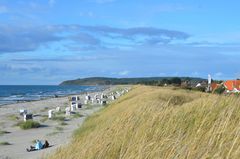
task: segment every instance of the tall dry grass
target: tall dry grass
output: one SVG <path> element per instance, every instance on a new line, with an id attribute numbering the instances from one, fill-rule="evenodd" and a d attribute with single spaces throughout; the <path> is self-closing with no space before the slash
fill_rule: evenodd
<path id="1" fill-rule="evenodd" d="M 181 90 L 173 90 L 169 88 L 150 87 L 142 86 L 136 86 L 133 90 L 106 108 L 88 118 L 80 129 L 76 131 L 74 138 L 71 144 L 57 151 L 54 155 L 50 156 L 51 159 L 89 159 L 116 159 L 131 158 L 129 159 L 148 158 L 150 159 L 155 158 L 159 159 L 178 158 L 189 158 L 193 159 L 202 158 L 240 158 L 240 99 L 233 97 L 228 97 Z"/>

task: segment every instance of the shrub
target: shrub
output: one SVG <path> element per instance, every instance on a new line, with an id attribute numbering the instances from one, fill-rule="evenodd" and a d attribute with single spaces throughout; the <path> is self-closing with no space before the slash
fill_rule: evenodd
<path id="1" fill-rule="evenodd" d="M 2 142 L 0 142 L 0 145 L 12 145 L 8 142 L 4 141 Z"/>
<path id="2" fill-rule="evenodd" d="M 225 87 L 223 86 L 221 86 L 217 88 L 213 91 L 213 93 L 220 94 L 224 93 L 225 91 Z"/>
<path id="3" fill-rule="evenodd" d="M 177 77 L 175 77 L 171 79 L 171 83 L 177 85 L 181 85 L 181 79 Z"/>
<path id="4" fill-rule="evenodd" d="M 17 124 L 20 128 L 24 130 L 29 129 L 36 128 L 40 127 L 40 123 L 32 120 L 28 120 L 25 122 L 20 122 Z"/>
<path id="5" fill-rule="evenodd" d="M 10 133 L 10 132 L 2 130 L 0 130 L 0 136 L 6 134 Z"/>

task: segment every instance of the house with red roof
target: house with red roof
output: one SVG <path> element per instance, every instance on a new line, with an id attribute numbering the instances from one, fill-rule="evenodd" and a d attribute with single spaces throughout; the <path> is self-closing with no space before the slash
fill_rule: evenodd
<path id="1" fill-rule="evenodd" d="M 240 80 L 228 80 L 224 82 L 224 87 L 226 88 L 227 92 L 234 92 L 232 93 L 240 92 Z"/>
<path id="2" fill-rule="evenodd" d="M 214 82 L 212 82 L 211 85 L 211 91 L 214 91 L 221 85 Z"/>

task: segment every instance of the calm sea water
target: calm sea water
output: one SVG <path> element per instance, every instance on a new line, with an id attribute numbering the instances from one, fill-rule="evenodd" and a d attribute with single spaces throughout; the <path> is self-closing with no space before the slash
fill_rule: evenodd
<path id="1" fill-rule="evenodd" d="M 5 85 L 0 85 L 0 105 L 15 103 L 19 102 L 30 101 L 34 101 L 52 97 L 59 96 L 64 96 L 72 94 L 77 94 L 83 92 L 97 91 L 103 89 L 103 87 L 99 86 L 61 86 L 45 85 L 47 86 L 41 85 L 42 86 L 36 85 L 24 85 L 26 86 L 18 85 L 13 85 L 9 86 Z"/>

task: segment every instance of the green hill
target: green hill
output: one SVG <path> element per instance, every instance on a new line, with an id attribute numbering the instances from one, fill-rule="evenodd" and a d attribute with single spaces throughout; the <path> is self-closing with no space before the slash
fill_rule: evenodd
<path id="1" fill-rule="evenodd" d="M 60 85 L 113 85 L 130 84 L 144 84 L 159 81 L 166 80 L 170 80 L 177 77 L 154 77 L 136 78 L 116 78 L 98 77 L 92 77 L 88 78 L 84 78 L 80 79 L 63 81 Z M 201 81 L 206 80 L 201 78 L 184 77 L 180 77 L 181 80 L 197 81 Z"/>

